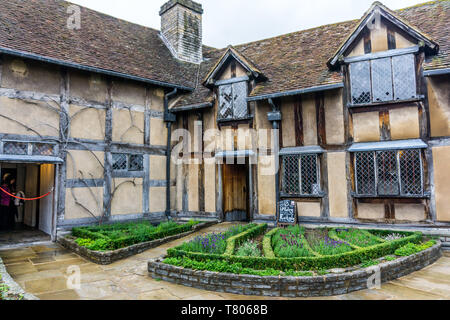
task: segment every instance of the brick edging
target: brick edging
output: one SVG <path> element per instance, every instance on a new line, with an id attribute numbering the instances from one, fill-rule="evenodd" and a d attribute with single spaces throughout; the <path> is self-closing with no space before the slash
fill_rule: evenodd
<path id="1" fill-rule="evenodd" d="M 376 269 L 381 271 L 381 284 L 404 276 L 421 269 L 437 261 L 442 256 L 440 242 L 434 246 L 411 256 L 398 258 L 394 261 L 382 263 L 376 266 L 340 274 L 331 274 L 323 276 L 305 277 L 299 277 L 277 276 L 265 277 L 249 275 L 243 275 L 205 271 L 200 271 L 164 264 L 161 259 L 153 259 L 148 262 L 148 270 L 151 277 L 186 286 L 211 291 L 230 293 L 234 294 L 279 297 L 310 297 L 340 295 L 368 288 L 368 279 L 374 276 Z"/>
<path id="2" fill-rule="evenodd" d="M 201 223 L 193 226 L 193 230 L 164 238 L 138 244 L 112 251 L 108 251 L 104 252 L 100 251 L 93 251 L 79 245 L 69 236 L 58 238 L 57 241 L 59 243 L 64 247 L 72 251 L 94 263 L 101 265 L 109 265 L 116 261 L 135 255 L 139 254 L 149 249 L 157 247 L 165 243 L 173 241 L 190 235 L 204 228 L 209 227 L 218 223 L 217 221 L 211 221 L 209 222 Z"/>

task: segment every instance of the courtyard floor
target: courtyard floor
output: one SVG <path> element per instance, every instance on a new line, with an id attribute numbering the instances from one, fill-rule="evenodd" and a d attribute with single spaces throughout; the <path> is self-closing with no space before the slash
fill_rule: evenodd
<path id="1" fill-rule="evenodd" d="M 203 230 L 197 233 L 150 250 L 136 256 L 105 266 L 100 266 L 92 263 L 54 243 L 4 250 L 0 250 L 0 255 L 9 273 L 18 284 L 26 291 L 43 300 L 95 300 L 99 299 L 114 300 L 169 300 L 174 299 L 197 300 L 243 300 L 270 299 L 266 297 L 245 296 L 212 292 L 191 288 L 155 280 L 148 276 L 147 267 L 147 260 L 164 255 L 167 249 L 180 244 L 202 233 L 223 231 L 229 228 L 230 223 L 223 223 Z M 366 290 L 339 296 L 318 298 L 317 299 L 350 300 L 420 299 L 435 300 L 441 299 L 450 300 L 450 252 L 446 252 L 442 258 L 433 265 L 407 276 L 385 284 L 378 290 Z M 67 289 L 68 267 L 79 266 L 81 273 L 81 285 L 79 289 Z"/>

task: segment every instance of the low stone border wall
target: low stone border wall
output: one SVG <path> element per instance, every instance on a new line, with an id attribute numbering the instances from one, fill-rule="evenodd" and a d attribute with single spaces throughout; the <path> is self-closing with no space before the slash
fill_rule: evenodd
<path id="1" fill-rule="evenodd" d="M 208 222 L 202 223 L 193 226 L 191 231 L 171 236 L 164 238 L 138 244 L 112 251 L 93 251 L 79 245 L 75 242 L 75 238 L 71 236 L 67 236 L 56 239 L 62 246 L 84 257 L 90 261 L 102 265 L 107 265 L 119 260 L 135 255 L 139 254 L 149 249 L 157 247 L 165 243 L 170 242 L 185 237 L 198 231 L 204 228 L 209 227 L 218 223 L 217 221 L 212 221 Z"/>
<path id="2" fill-rule="evenodd" d="M 398 258 L 394 261 L 382 263 L 375 266 L 350 272 L 338 274 L 331 274 L 323 276 L 305 277 L 264 277 L 249 275 L 242 275 L 204 271 L 197 271 L 169 265 L 162 263 L 162 259 L 154 259 L 149 261 L 148 270 L 151 277 L 178 284 L 210 291 L 223 292 L 235 294 L 277 297 L 310 297 L 340 295 L 359 290 L 367 289 L 369 278 L 374 278 L 374 274 L 379 270 L 381 274 L 381 284 L 404 276 L 421 269 L 437 261 L 442 256 L 440 242 L 431 248 L 411 256 Z"/>
<path id="3" fill-rule="evenodd" d="M 1 278 L 4 284 L 9 287 L 9 292 L 14 295 L 18 295 L 23 297 L 23 300 L 39 300 L 38 298 L 31 294 L 25 292 L 13 279 L 8 273 L 2 259 L 0 257 L 0 272 Z"/>

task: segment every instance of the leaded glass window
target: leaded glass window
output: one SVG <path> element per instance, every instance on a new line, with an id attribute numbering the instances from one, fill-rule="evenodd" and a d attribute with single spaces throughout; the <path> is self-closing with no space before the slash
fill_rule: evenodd
<path id="1" fill-rule="evenodd" d="M 282 192 L 291 195 L 320 195 L 321 191 L 320 185 L 318 156 L 315 154 L 303 154 L 301 155 L 288 155 L 282 156 L 282 168 L 283 172 L 282 179 Z"/>
<path id="2" fill-rule="evenodd" d="M 18 142 L 5 142 L 3 146 L 3 152 L 4 154 L 13 155 L 27 155 L 28 153 L 28 143 Z"/>
<path id="3" fill-rule="evenodd" d="M 247 83 L 248 82 L 244 81 L 234 83 L 222 85 L 219 86 L 219 107 L 218 120 L 237 120 L 246 118 L 248 115 L 247 99 L 248 91 Z"/>
<path id="4" fill-rule="evenodd" d="M 362 196 L 423 196 L 423 168 L 421 152 L 419 149 L 408 149 L 406 150 L 368 152 L 359 152 L 355 153 L 355 166 L 356 194 Z"/>
<path id="5" fill-rule="evenodd" d="M 349 64 L 350 76 L 351 104 L 356 105 L 360 105 L 381 102 L 385 102 L 397 100 L 405 100 L 417 98 L 415 58 L 414 54 L 407 54 L 397 56 L 354 62 Z"/>
<path id="6" fill-rule="evenodd" d="M 352 104 L 364 104 L 372 102 L 371 93 L 370 67 L 369 61 L 363 61 L 350 64 L 351 90 Z"/>
<path id="7" fill-rule="evenodd" d="M 119 154 L 114 154 L 112 155 L 113 161 L 112 166 L 114 171 L 132 171 L 134 172 L 139 171 L 143 171 L 143 156 L 141 155 Z"/>

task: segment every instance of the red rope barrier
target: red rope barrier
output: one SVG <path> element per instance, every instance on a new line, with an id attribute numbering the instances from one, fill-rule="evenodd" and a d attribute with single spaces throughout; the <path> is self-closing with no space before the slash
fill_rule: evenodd
<path id="1" fill-rule="evenodd" d="M 53 191 L 53 189 L 46 194 L 39 197 L 33 198 L 22 198 L 14 195 L 8 192 L 2 188 L 0 186 L 0 191 L 1 191 L 10 196 L 14 198 L 26 201 L 32 201 L 41 199 L 46 197 L 52 193 Z"/>

